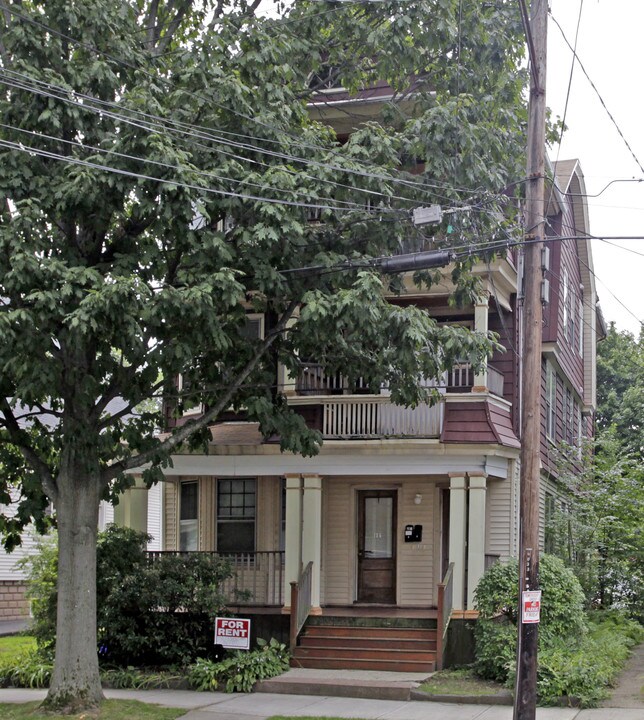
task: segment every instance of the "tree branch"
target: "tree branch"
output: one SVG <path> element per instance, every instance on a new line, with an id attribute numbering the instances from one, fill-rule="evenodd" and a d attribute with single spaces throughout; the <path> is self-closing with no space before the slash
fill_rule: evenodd
<path id="1" fill-rule="evenodd" d="M 55 504 L 57 500 L 58 494 L 55 481 L 48 466 L 37 453 L 29 441 L 27 433 L 20 426 L 6 398 L 0 399 L 0 410 L 4 419 L 4 424 L 8 432 L 12 444 L 19 448 L 24 458 L 40 478 L 45 492 L 49 499 Z"/>
<path id="2" fill-rule="evenodd" d="M 156 56 L 163 54 L 172 40 L 174 35 L 192 4 L 190 0 L 185 0 L 178 8 L 175 16 L 168 28 L 159 41 L 153 53 Z"/>
<path id="3" fill-rule="evenodd" d="M 256 367 L 258 363 L 277 338 L 284 332 L 291 317 L 300 303 L 300 299 L 293 299 L 285 311 L 276 326 L 267 337 L 259 350 L 247 363 L 216 404 L 199 418 L 188 422 L 154 448 L 138 455 L 129 457 L 109 467 L 104 470 L 102 479 L 106 483 L 128 470 L 142 466 L 158 457 L 160 453 L 168 453 L 179 446 L 194 433 L 206 427 L 215 420 L 224 409 L 228 407 L 233 397 Z"/>

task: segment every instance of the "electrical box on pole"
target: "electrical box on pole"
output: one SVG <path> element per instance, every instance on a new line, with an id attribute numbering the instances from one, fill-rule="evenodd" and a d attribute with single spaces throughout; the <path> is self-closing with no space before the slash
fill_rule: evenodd
<path id="1" fill-rule="evenodd" d="M 432 206 L 415 208 L 412 214 L 414 225 L 417 226 L 429 224 L 438 224 L 442 221 L 443 213 L 440 205 L 432 205 Z"/>

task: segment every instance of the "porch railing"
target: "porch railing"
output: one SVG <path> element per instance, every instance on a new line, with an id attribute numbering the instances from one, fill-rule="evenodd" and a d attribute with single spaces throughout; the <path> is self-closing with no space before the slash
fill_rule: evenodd
<path id="1" fill-rule="evenodd" d="M 437 629 L 436 652 L 436 669 L 439 670 L 443 669 L 443 659 L 446 636 L 452 611 L 453 601 L 453 575 L 454 563 L 450 563 L 448 569 L 442 582 L 438 585 L 437 608 Z"/>
<path id="2" fill-rule="evenodd" d="M 313 564 L 311 560 L 300 574 L 299 580 L 290 582 L 291 588 L 290 631 L 290 648 L 292 652 L 297 643 L 297 638 L 307 619 L 311 609 L 311 590 L 312 570 Z"/>
<path id="3" fill-rule="evenodd" d="M 370 396 L 360 399 L 351 396 L 322 399 L 323 413 L 322 434 L 326 438 L 407 436 L 416 437 L 440 437 L 443 414 L 443 404 L 439 403 L 433 406 L 423 403 L 414 408 L 407 408 L 393 404 L 388 397 L 384 396 Z"/>
<path id="4" fill-rule="evenodd" d="M 229 605 L 283 606 L 284 566 L 284 551 L 263 551 L 236 553 L 222 553 L 211 551 L 149 551 L 148 556 L 151 563 L 165 556 L 188 556 L 196 554 L 228 560 L 234 573 L 223 582 L 221 588 Z"/>
<path id="5" fill-rule="evenodd" d="M 347 378 L 340 373 L 328 374 L 325 370 L 324 366 L 318 363 L 308 363 L 302 365 L 297 378 L 296 390 L 298 395 L 343 395 L 366 394 L 369 390 L 364 380 L 360 377 L 351 387 Z M 426 387 L 436 387 L 448 392 L 470 391 L 474 383 L 474 373 L 470 363 L 459 363 L 450 370 L 445 372 L 438 380 L 420 381 Z M 488 387 L 491 393 L 503 396 L 503 374 L 494 368 L 488 366 L 487 370 L 488 378 Z"/>

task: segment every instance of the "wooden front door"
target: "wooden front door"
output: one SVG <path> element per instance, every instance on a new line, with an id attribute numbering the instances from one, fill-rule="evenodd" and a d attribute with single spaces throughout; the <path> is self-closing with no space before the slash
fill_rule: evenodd
<path id="1" fill-rule="evenodd" d="M 397 492 L 393 490 L 367 490 L 358 492 L 358 575 L 357 603 L 373 603 L 396 604 L 396 508 Z"/>

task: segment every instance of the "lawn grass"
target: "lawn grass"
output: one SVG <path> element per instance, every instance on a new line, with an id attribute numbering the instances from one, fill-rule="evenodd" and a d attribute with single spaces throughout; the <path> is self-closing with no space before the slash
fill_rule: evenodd
<path id="1" fill-rule="evenodd" d="M 17 703 L 0 703 L 0 719 L 5 720 L 43 720 L 58 717 L 68 720 L 174 720 L 187 712 L 186 708 L 167 708 L 132 700 L 105 700 L 96 712 L 85 712 L 78 714 L 61 716 L 38 711 L 39 702 Z"/>
<path id="2" fill-rule="evenodd" d="M 501 685 L 492 681 L 482 679 L 476 676 L 473 670 L 468 668 L 445 670 L 436 673 L 417 689 L 428 694 L 437 695 L 487 696 L 502 693 L 507 693 L 506 689 Z"/>
<path id="3" fill-rule="evenodd" d="M 0 637 L 0 655 L 17 655 L 31 650 L 36 648 L 36 641 L 34 637 L 25 635 L 15 635 L 9 636 Z"/>

